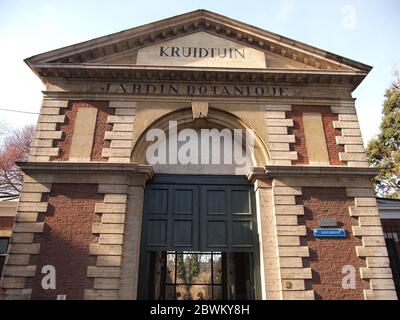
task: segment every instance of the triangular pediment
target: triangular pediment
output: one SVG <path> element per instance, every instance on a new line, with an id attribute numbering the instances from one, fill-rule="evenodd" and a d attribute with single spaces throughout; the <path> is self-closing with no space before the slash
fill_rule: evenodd
<path id="1" fill-rule="evenodd" d="M 268 68 L 279 69 L 309 69 L 313 67 L 272 53 L 257 49 L 239 41 L 235 41 L 203 31 L 199 31 L 193 33 L 133 50 L 128 50 L 117 55 L 106 57 L 100 60 L 96 60 L 91 62 L 114 64 L 130 64 L 156 66 L 202 67 L 239 68 L 255 68 L 264 69 Z"/>
<path id="2" fill-rule="evenodd" d="M 27 64 L 43 79 L 51 73 L 44 72 L 56 67 L 58 73 L 63 68 L 85 68 L 110 69 L 124 69 L 125 75 L 131 66 L 136 69 L 140 66 L 178 68 L 181 72 L 185 68 L 225 68 L 271 70 L 306 70 L 347 72 L 366 75 L 372 67 L 308 45 L 205 10 L 199 10 L 159 21 L 74 45 L 48 52 L 26 59 Z"/>

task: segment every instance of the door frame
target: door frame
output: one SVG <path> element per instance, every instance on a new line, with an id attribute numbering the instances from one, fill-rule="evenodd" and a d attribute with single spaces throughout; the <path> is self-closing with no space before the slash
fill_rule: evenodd
<path id="1" fill-rule="evenodd" d="M 204 185 L 232 185 L 243 186 L 245 185 L 250 187 L 251 204 L 255 222 L 253 236 L 254 245 L 252 249 L 241 248 L 237 251 L 224 251 L 227 252 L 247 252 L 251 253 L 252 258 L 251 268 L 253 268 L 253 291 L 254 299 L 258 300 L 262 298 L 261 291 L 260 256 L 259 237 L 258 231 L 257 210 L 254 188 L 252 188 L 253 184 L 244 176 L 222 175 L 190 175 L 168 174 L 156 174 L 151 180 L 146 182 L 146 187 L 150 184 L 181 185 L 195 185 L 199 186 Z M 146 221 L 145 217 L 148 200 L 147 188 L 145 189 L 144 202 L 142 215 L 142 226 L 140 242 L 139 265 L 139 270 L 137 294 L 138 299 L 143 300 L 147 299 L 148 295 L 148 287 L 147 282 L 149 277 L 150 263 L 150 251 L 161 251 L 157 249 L 149 250 L 146 248 L 144 239 L 147 235 L 146 229 Z M 201 196 L 201 188 L 199 188 L 199 199 Z M 216 252 L 222 251 L 216 248 Z M 200 216 L 200 209 L 198 213 Z M 198 226 L 200 227 L 200 222 Z"/>

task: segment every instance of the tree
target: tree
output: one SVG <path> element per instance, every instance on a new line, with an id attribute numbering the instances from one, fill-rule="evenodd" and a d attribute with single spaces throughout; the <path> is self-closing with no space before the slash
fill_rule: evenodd
<path id="1" fill-rule="evenodd" d="M 2 136 L 0 139 L 0 197 L 13 196 L 18 196 L 21 191 L 23 180 L 23 176 L 22 172 L 16 164 L 19 161 L 27 161 L 29 156 L 30 149 L 34 138 L 35 128 L 33 125 L 28 125 L 20 129 L 9 130 L 3 125 L 1 130 Z"/>
<path id="2" fill-rule="evenodd" d="M 395 74 L 395 78 L 390 88 L 386 90 L 382 113 L 383 113 L 382 121 L 380 127 L 380 133 L 369 141 L 367 149 L 367 155 L 369 163 L 374 167 L 381 169 L 380 174 L 374 178 L 374 184 L 378 196 L 387 198 L 400 199 L 400 74 L 398 70 Z"/>
<path id="3" fill-rule="evenodd" d="M 185 283 L 186 281 L 186 269 L 184 261 L 184 254 L 182 253 L 178 253 L 177 256 L 177 274 L 182 281 L 183 279 Z"/>
<path id="4" fill-rule="evenodd" d="M 191 254 L 190 259 L 189 265 L 190 275 L 192 279 L 198 276 L 200 271 L 200 266 L 198 254 Z"/>

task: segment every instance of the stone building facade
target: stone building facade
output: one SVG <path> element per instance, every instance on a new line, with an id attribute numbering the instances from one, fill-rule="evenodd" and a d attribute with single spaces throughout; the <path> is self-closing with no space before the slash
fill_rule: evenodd
<path id="1" fill-rule="evenodd" d="M 175 299 L 201 291 L 210 299 L 396 299 L 383 231 L 370 179 L 377 173 L 367 163 L 352 93 L 372 68 L 366 65 L 208 11 L 199 10 L 31 57 L 25 61 L 46 86 L 30 160 L 20 164 L 25 174 L 24 182 L 1 284 L 8 299 Z M 184 164 L 172 161 L 166 164 L 151 164 L 147 156 L 151 144 L 147 138 L 152 129 L 179 134 L 185 129 L 199 131 L 206 129 L 253 130 L 255 147 L 246 166 L 219 164 Z M 198 264 L 208 280 L 187 283 L 178 269 L 193 257 L 194 252 Z M 345 232 L 345 237 L 320 237 L 313 233 L 330 221 L 332 230 Z M 48 273 L 48 266 L 54 267 L 57 288 L 44 289 L 43 279 Z M 169 135 L 168 146 L 174 145 Z"/>

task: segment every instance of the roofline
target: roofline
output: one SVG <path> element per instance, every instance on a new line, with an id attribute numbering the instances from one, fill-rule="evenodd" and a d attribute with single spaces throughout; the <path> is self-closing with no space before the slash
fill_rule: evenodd
<path id="1" fill-rule="evenodd" d="M 256 72 L 265 73 L 297 73 L 306 74 L 337 75 L 351 75 L 366 76 L 368 72 L 353 70 L 332 70 L 310 69 L 298 69 L 276 68 L 232 68 L 216 67 L 176 66 L 154 65 L 141 65 L 137 64 L 133 65 L 123 64 L 100 64 L 84 63 L 80 64 L 68 63 L 39 63 L 37 64 L 32 64 L 32 68 L 54 68 L 77 69 L 110 69 L 133 70 L 154 70 L 191 71 L 206 71 L 235 72 L 252 73 Z"/>
<path id="2" fill-rule="evenodd" d="M 197 10 L 163 19 L 139 26 L 127 29 L 114 33 L 71 45 L 32 56 L 24 60 L 32 70 L 33 68 L 33 63 L 45 58 L 49 59 L 63 52 L 69 51 L 69 54 L 76 53 L 82 50 L 89 49 L 95 45 L 105 43 L 110 44 L 118 38 L 118 41 L 131 37 L 133 34 L 142 32 L 142 33 L 154 31 L 153 27 L 156 25 L 160 27 L 167 27 L 172 20 L 175 23 L 200 17 L 214 19 L 218 22 L 234 25 L 234 27 L 244 29 L 244 32 L 248 31 L 252 31 L 262 36 L 271 38 L 283 45 L 289 45 L 299 50 L 305 50 L 323 57 L 327 59 L 359 69 L 368 73 L 373 67 L 362 63 L 301 42 L 260 28 L 225 16 L 220 14 L 203 9 Z"/>
<path id="3" fill-rule="evenodd" d="M 355 60 L 350 59 L 345 57 L 322 49 L 305 43 L 291 38 L 287 37 L 281 35 L 258 27 L 226 16 L 213 12 L 206 10 L 199 10 L 205 12 L 208 14 L 213 15 L 218 18 L 221 18 L 230 22 L 234 22 L 240 25 L 243 25 L 260 32 L 268 35 L 278 40 L 282 43 L 294 46 L 300 49 L 306 49 L 313 52 L 322 54 L 325 53 L 325 57 L 331 59 L 337 58 L 339 62 L 349 64 L 355 64 L 359 68 L 369 72 L 373 67 Z"/>
<path id="4" fill-rule="evenodd" d="M 59 51 L 63 51 L 67 49 L 74 49 L 71 51 L 75 51 L 78 47 L 82 47 L 86 44 L 90 43 L 94 43 L 99 44 L 103 42 L 107 42 L 127 32 L 126 38 L 127 38 L 137 31 L 140 31 L 140 29 L 149 29 L 153 26 L 161 23 L 169 25 L 166 23 L 171 20 L 176 20 L 177 18 L 188 17 L 193 14 L 199 12 L 209 12 L 203 9 L 200 9 L 189 12 L 177 15 L 159 20 L 138 26 L 126 29 L 113 33 L 107 35 L 94 38 L 81 42 L 56 49 L 32 56 L 28 58 L 24 59 L 24 61 L 29 61 L 34 62 L 38 59 L 44 57 L 48 55 L 56 55 Z"/>

